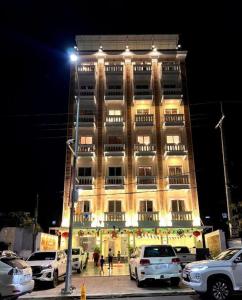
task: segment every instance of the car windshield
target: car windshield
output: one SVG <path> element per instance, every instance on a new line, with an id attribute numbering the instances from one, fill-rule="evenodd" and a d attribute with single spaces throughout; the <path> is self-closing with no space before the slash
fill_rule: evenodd
<path id="1" fill-rule="evenodd" d="M 45 260 L 55 260 L 56 256 L 56 252 L 37 252 L 33 254 L 29 257 L 28 261 L 32 261 Z"/>
<path id="2" fill-rule="evenodd" d="M 76 248 L 72 249 L 72 255 L 80 255 L 80 249 L 79 248 Z M 65 249 L 65 253 L 68 254 L 68 249 Z"/>
<path id="3" fill-rule="evenodd" d="M 5 257 L 1 258 L 1 261 L 6 264 L 10 266 L 11 267 L 20 269 L 24 269 L 28 267 L 27 263 L 25 261 L 15 257 L 16 258 L 10 258 Z"/>
<path id="4" fill-rule="evenodd" d="M 229 249 L 227 250 L 226 250 L 222 252 L 216 257 L 215 256 L 215 260 L 228 260 L 230 259 L 241 250 L 239 249 Z"/>
<path id="5" fill-rule="evenodd" d="M 150 247 L 145 247 L 144 253 L 144 257 L 166 257 L 175 256 L 175 253 L 172 247 L 166 247 L 158 246 L 152 247 L 152 246 Z"/>

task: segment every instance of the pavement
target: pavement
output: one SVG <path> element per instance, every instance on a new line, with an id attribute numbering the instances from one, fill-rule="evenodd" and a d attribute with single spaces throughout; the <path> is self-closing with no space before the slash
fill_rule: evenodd
<path id="1" fill-rule="evenodd" d="M 175 288 L 170 286 L 168 282 L 158 282 L 150 283 L 141 288 L 137 288 L 135 280 L 130 280 L 128 273 L 128 265 L 126 264 L 114 265 L 112 269 L 108 269 L 106 265 L 104 269 L 104 274 L 100 275 L 100 270 L 89 263 L 88 267 L 81 275 L 73 273 L 72 280 L 72 284 L 75 288 L 72 294 L 63 296 L 60 291 L 64 288 L 64 283 L 62 280 L 56 288 L 49 288 L 43 285 L 38 287 L 30 294 L 25 295 L 19 298 L 25 300 L 36 299 L 44 300 L 53 299 L 80 299 L 81 289 L 82 284 L 84 284 L 86 288 L 86 294 L 88 299 L 105 299 L 109 298 L 138 297 L 150 297 L 170 295 L 195 295 L 194 291 L 180 284 L 180 286 Z"/>

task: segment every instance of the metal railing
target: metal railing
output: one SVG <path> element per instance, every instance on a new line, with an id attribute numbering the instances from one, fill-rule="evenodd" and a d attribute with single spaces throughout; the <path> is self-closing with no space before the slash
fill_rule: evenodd
<path id="1" fill-rule="evenodd" d="M 104 212 L 104 221 L 110 221 L 108 222 L 112 221 L 110 222 L 115 221 L 125 221 L 125 212 Z"/>
<path id="2" fill-rule="evenodd" d="M 134 94 L 134 96 L 144 96 L 142 95 L 148 96 L 146 95 L 150 96 L 149 95 L 151 96 L 152 94 L 152 90 L 148 89 L 142 89 L 144 90 L 137 89 L 139 90 L 135 89 Z"/>
<path id="3" fill-rule="evenodd" d="M 123 90 L 106 90 L 105 95 L 108 96 L 123 96 Z"/>
<path id="4" fill-rule="evenodd" d="M 135 144 L 134 147 L 134 151 L 141 152 L 152 152 L 156 150 L 156 148 L 155 144 Z"/>
<path id="5" fill-rule="evenodd" d="M 124 176 L 106 176 L 105 180 L 105 184 L 108 185 L 123 185 L 124 183 Z"/>
<path id="6" fill-rule="evenodd" d="M 175 152 L 186 151 L 186 148 L 184 144 L 178 144 L 172 143 L 170 144 L 165 144 L 165 151 L 170 152 Z"/>
<path id="7" fill-rule="evenodd" d="M 191 221 L 192 219 L 192 212 L 190 211 L 177 211 L 179 212 L 172 211 L 171 214 L 172 220 L 175 221 Z"/>
<path id="8" fill-rule="evenodd" d="M 156 176 L 137 176 L 137 184 L 140 185 L 155 185 L 156 183 Z"/>
<path id="9" fill-rule="evenodd" d="M 187 175 L 171 175 L 173 176 L 169 176 L 169 184 L 180 185 L 185 185 L 189 184 L 189 176 Z"/>
<path id="10" fill-rule="evenodd" d="M 105 144 L 104 147 L 104 151 L 109 152 L 120 152 L 125 150 L 125 145 L 123 144 Z"/>
<path id="11" fill-rule="evenodd" d="M 181 95 L 182 93 L 182 92 L 181 88 L 171 88 L 167 89 L 169 88 L 164 88 L 163 93 L 163 95 L 167 96 L 172 95 Z"/>
<path id="12" fill-rule="evenodd" d="M 95 116 L 93 115 L 80 115 L 79 120 L 79 122 L 84 123 L 94 123 L 95 121 Z"/>
<path id="13" fill-rule="evenodd" d="M 108 65 L 106 66 L 105 67 L 105 71 L 108 72 L 123 72 L 123 66 L 121 65 Z"/>
<path id="14" fill-rule="evenodd" d="M 91 176 L 80 176 L 78 177 L 79 185 L 92 185 L 93 183 L 93 177 Z"/>
<path id="15" fill-rule="evenodd" d="M 74 214 L 74 220 L 72 221 L 77 222 L 82 222 L 80 223 L 87 222 L 91 222 L 92 220 L 92 213 L 88 212 L 82 212 L 84 213 Z"/>
<path id="16" fill-rule="evenodd" d="M 184 114 L 165 114 L 164 117 L 165 122 L 175 123 L 179 123 L 184 122 Z"/>
<path id="17" fill-rule="evenodd" d="M 84 153 L 89 152 L 94 152 L 95 150 L 95 145 L 93 144 L 79 144 L 78 148 L 78 152 L 86 152 Z"/>
<path id="18" fill-rule="evenodd" d="M 154 117 L 154 115 L 152 114 L 136 114 L 135 117 L 135 122 L 138 123 L 153 123 Z"/>
<path id="19" fill-rule="evenodd" d="M 110 115 L 106 117 L 106 123 L 122 123 L 123 121 L 123 116 L 114 116 Z"/>
<path id="20" fill-rule="evenodd" d="M 138 221 L 159 221 L 159 213 L 157 212 L 138 212 Z"/>

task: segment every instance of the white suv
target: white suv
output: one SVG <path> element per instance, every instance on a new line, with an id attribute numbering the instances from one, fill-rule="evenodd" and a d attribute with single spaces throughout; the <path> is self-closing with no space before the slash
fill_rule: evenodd
<path id="1" fill-rule="evenodd" d="M 170 280 L 172 286 L 178 286 L 180 281 L 181 275 L 181 270 L 180 261 L 177 257 L 173 248 L 169 245 L 151 245 L 147 246 L 142 246 L 136 249 L 134 253 L 131 256 L 129 264 L 130 279 L 136 279 L 136 283 L 138 287 L 141 287 L 145 281 L 161 279 L 164 280 Z"/>
<path id="2" fill-rule="evenodd" d="M 33 279 L 37 281 L 48 282 L 50 282 L 53 287 L 56 287 L 59 278 L 65 276 L 66 272 L 67 258 L 65 252 L 60 250 L 55 250 L 57 251 L 39 251 L 35 252 L 28 258 L 27 263 L 31 266 L 33 274 Z"/>
<path id="3" fill-rule="evenodd" d="M 242 291 L 242 248 L 231 248 L 224 251 L 218 255 L 215 259 L 211 260 L 207 260 L 194 262 L 186 265 L 182 275 L 184 284 L 194 289 L 198 294 L 203 295 L 208 295 L 212 299 L 219 300 L 223 300 L 228 299 L 233 292 L 237 292 Z"/>
<path id="4" fill-rule="evenodd" d="M 81 273 L 84 268 L 86 268 L 88 257 L 87 252 L 84 251 L 83 247 L 79 247 L 75 248 L 72 248 L 72 269 L 77 271 L 77 273 Z M 67 248 L 65 251 L 66 255 L 68 252 Z"/>

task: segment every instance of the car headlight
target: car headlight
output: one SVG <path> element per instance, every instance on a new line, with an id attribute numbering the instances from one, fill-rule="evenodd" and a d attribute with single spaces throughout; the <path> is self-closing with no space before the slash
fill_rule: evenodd
<path id="1" fill-rule="evenodd" d="M 48 265 L 44 266 L 41 266 L 42 271 L 43 270 L 47 269 L 51 269 L 52 267 L 52 265 Z"/>
<path id="2" fill-rule="evenodd" d="M 191 272 L 197 272 L 205 270 L 209 267 L 207 266 L 199 266 L 197 267 L 191 268 Z"/>

